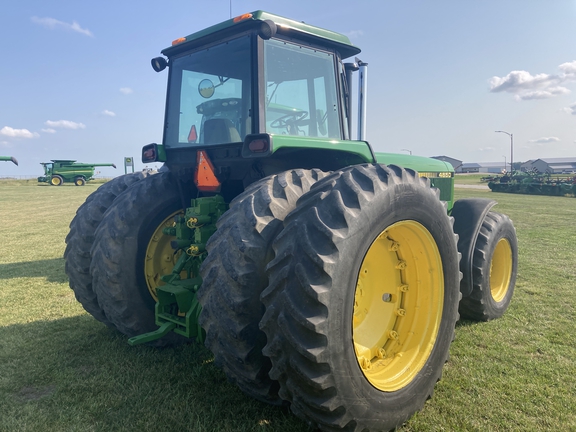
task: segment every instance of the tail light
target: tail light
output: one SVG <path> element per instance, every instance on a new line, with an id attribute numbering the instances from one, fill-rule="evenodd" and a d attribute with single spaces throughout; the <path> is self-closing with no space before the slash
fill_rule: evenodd
<path id="1" fill-rule="evenodd" d="M 244 140 L 242 151 L 242 156 L 245 158 L 260 157 L 269 156 L 272 152 L 272 136 L 268 134 L 264 133 L 265 134 L 257 134 L 247 135 Z"/>

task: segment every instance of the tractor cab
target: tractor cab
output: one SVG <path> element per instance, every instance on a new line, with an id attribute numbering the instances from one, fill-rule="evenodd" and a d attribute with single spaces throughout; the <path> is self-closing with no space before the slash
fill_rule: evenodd
<path id="1" fill-rule="evenodd" d="M 39 163 L 43 166 L 44 172 L 45 177 L 50 177 L 52 174 L 54 166 L 54 162 L 49 162 L 47 163 Z"/>
<path id="2" fill-rule="evenodd" d="M 219 170 L 234 173 L 234 157 L 245 159 L 259 158 L 265 174 L 302 165 L 302 159 L 315 160 L 309 164 L 328 170 L 352 163 L 374 162 L 374 157 L 366 142 L 350 142 L 348 117 L 346 72 L 343 59 L 359 53 L 360 49 L 351 44 L 347 36 L 257 10 L 174 41 L 171 47 L 161 51 L 166 57 L 153 58 L 152 65 L 157 72 L 169 67 L 169 74 L 163 143 L 146 146 L 143 151 L 143 162 L 164 161 L 173 169 L 193 163 L 199 150 L 204 150 L 218 167 L 223 163 L 232 169 Z M 334 161 L 340 158 L 326 157 L 326 152 L 342 152 L 340 162 L 323 167 L 321 161 Z M 219 147 L 229 155 L 226 162 L 214 160 L 223 152 L 214 152 Z M 349 148 L 334 150 L 341 141 L 345 141 Z M 303 150 L 308 150 L 305 159 L 302 154 Z M 245 166 L 239 171 L 246 172 Z"/>

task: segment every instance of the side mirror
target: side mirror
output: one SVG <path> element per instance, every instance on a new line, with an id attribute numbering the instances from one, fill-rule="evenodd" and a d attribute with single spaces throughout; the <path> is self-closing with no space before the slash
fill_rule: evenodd
<path id="1" fill-rule="evenodd" d="M 156 72 L 160 72 L 164 70 L 168 65 L 168 63 L 164 57 L 156 57 L 151 60 L 151 64 L 153 68 Z"/>
<path id="2" fill-rule="evenodd" d="M 142 163 L 161 162 L 166 162 L 166 155 L 165 150 L 163 145 L 155 144 L 157 143 L 153 143 L 143 147 L 142 152 Z"/>

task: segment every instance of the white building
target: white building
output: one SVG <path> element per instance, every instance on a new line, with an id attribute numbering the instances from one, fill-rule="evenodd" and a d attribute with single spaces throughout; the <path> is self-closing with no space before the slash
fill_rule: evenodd
<path id="1" fill-rule="evenodd" d="M 540 173 L 558 174 L 565 173 L 571 173 L 576 172 L 576 157 L 569 158 L 550 158 L 538 159 L 532 162 L 532 167 L 536 168 Z"/>
<path id="2" fill-rule="evenodd" d="M 498 174 L 503 172 L 506 168 L 504 160 L 500 162 L 490 162 L 468 163 L 463 163 L 457 172 L 464 173 L 489 173 Z"/>

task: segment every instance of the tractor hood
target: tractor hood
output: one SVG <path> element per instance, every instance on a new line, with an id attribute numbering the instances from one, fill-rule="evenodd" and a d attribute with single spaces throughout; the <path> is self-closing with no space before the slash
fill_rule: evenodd
<path id="1" fill-rule="evenodd" d="M 432 172 L 436 173 L 441 172 L 448 172 L 453 173 L 454 169 L 451 164 L 440 160 L 431 158 L 401 154 L 387 153 L 375 153 L 376 157 L 378 163 L 383 163 L 388 165 L 392 164 L 413 169 L 422 173 Z"/>

